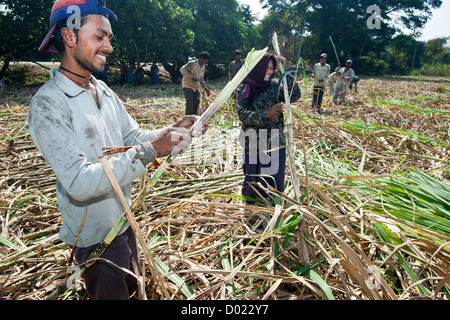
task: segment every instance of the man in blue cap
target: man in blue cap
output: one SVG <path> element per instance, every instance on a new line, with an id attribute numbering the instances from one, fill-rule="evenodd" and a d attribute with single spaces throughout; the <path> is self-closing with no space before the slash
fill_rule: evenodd
<path id="1" fill-rule="evenodd" d="M 50 17 L 50 30 L 38 50 L 62 53 L 60 68 L 51 70 L 50 79 L 38 91 L 31 101 L 28 119 L 30 133 L 41 154 L 51 166 L 56 176 L 56 185 L 58 204 L 64 221 L 59 234 L 61 239 L 73 248 L 75 257 L 79 264 L 83 264 L 118 221 L 124 211 L 98 159 L 102 156 L 105 148 L 112 147 L 128 146 L 127 151 L 108 156 L 107 160 L 126 197 L 127 203 L 131 203 L 132 182 L 147 172 L 146 166 L 157 158 L 185 150 L 191 142 L 189 129 L 199 117 L 187 116 L 172 126 L 158 130 L 142 130 L 127 112 L 117 95 L 103 82 L 94 78 L 91 73 L 103 71 L 109 55 L 113 50 L 110 42 L 113 35 L 108 17 L 117 19 L 114 13 L 106 7 L 104 1 L 92 0 L 57 0 L 53 6 Z M 137 279 L 124 270 L 134 270 L 132 266 L 139 264 L 135 234 L 127 224 L 97 262 L 84 275 L 87 292 L 94 299 L 128 299 L 137 287 Z"/>

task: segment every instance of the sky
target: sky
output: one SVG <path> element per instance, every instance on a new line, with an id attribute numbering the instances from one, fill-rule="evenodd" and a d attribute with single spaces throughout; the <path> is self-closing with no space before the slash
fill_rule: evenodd
<path id="1" fill-rule="evenodd" d="M 433 14 L 431 18 L 428 22 L 425 27 L 422 31 L 422 36 L 419 40 L 426 41 L 439 37 L 446 37 L 450 36 L 450 0 L 444 0 L 440 8 L 436 10 L 433 10 Z"/>
<path id="2" fill-rule="evenodd" d="M 419 40 L 423 41 L 427 41 L 435 38 L 442 37 L 446 37 L 450 36 L 450 0 L 444 0 L 440 8 L 436 10 L 433 10 L 432 17 L 427 23 L 422 31 L 422 35 Z M 267 9 L 262 9 L 259 0 L 238 0 L 240 3 L 249 5 L 252 12 L 256 15 L 258 19 L 262 19 L 267 12 Z"/>

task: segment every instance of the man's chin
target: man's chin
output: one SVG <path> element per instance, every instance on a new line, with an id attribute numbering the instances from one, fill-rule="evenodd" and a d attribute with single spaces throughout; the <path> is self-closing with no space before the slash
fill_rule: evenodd
<path id="1" fill-rule="evenodd" d="M 105 64 L 97 66 L 95 66 L 91 69 L 94 69 L 90 71 L 93 73 L 94 72 L 99 72 L 97 73 L 103 72 L 105 68 Z"/>

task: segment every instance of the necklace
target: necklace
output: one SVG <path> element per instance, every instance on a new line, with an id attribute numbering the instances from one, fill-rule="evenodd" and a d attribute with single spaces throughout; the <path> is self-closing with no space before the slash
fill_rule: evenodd
<path id="1" fill-rule="evenodd" d="M 66 75 L 67 74 L 61 73 L 76 84 L 78 85 L 86 88 L 89 87 L 90 83 L 90 78 L 88 83 L 82 83 L 75 80 Z M 88 79 L 87 77 L 86 79 Z"/>
<path id="2" fill-rule="evenodd" d="M 86 77 L 78 74 L 67 69 L 61 66 L 59 68 L 64 70 L 76 76 L 82 78 L 91 80 L 90 79 L 90 77 Z"/>

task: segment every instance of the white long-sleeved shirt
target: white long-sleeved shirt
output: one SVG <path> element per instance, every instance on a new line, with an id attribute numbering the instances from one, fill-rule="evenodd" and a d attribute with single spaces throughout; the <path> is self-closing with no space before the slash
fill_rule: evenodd
<path id="1" fill-rule="evenodd" d="M 345 81 L 345 85 L 349 85 L 353 79 L 355 75 L 354 70 L 351 68 L 350 68 L 346 70 L 346 67 L 344 67 L 339 70 L 339 71 L 341 75 L 340 79 L 343 81 Z"/>
<path id="2" fill-rule="evenodd" d="M 86 208 L 86 217 L 77 243 L 77 247 L 86 247 L 97 244 L 103 240 L 122 215 L 124 211 L 98 159 L 102 156 L 104 147 L 134 146 L 145 141 L 152 141 L 162 130 L 149 131 L 140 129 L 137 123 L 127 112 L 117 95 L 102 82 L 92 78 L 91 82 L 95 85 L 100 105 L 100 109 L 88 91 L 78 86 L 56 69 L 50 71 L 50 80 L 41 87 L 31 101 L 28 119 L 30 133 L 39 151 L 49 164 L 56 175 L 57 198 L 60 211 L 64 220 L 59 234 L 62 241 L 73 246 Z M 143 163 L 135 158 L 136 148 L 131 148 L 126 152 L 107 157 L 108 162 L 130 205 L 131 199 L 132 181 L 146 172 L 146 168 Z M 121 233 L 129 226 L 125 225 Z"/>
<path id="3" fill-rule="evenodd" d="M 313 74 L 315 78 L 314 85 L 314 87 L 325 87 L 326 81 L 327 81 L 330 74 L 331 67 L 327 64 L 322 65 L 321 63 L 317 63 L 316 65 L 315 63 L 313 70 Z M 321 81 L 323 82 L 319 82 L 319 80 Z"/>

